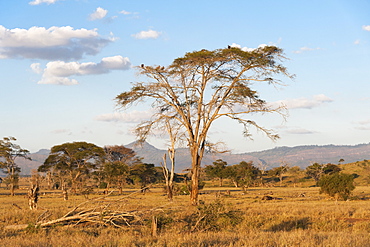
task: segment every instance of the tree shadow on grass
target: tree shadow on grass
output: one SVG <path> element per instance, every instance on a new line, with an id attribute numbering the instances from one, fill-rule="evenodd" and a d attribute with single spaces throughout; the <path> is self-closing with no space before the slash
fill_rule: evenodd
<path id="1" fill-rule="evenodd" d="M 298 229 L 306 229 L 312 224 L 309 217 L 304 217 L 304 218 L 288 220 L 272 226 L 268 229 L 266 230 L 269 231 L 275 232 L 278 231 L 292 231 Z"/>

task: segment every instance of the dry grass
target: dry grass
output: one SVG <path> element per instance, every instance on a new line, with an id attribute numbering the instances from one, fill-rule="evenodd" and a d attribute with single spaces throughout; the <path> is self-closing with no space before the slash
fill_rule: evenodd
<path id="1" fill-rule="evenodd" d="M 318 193 L 319 188 L 274 188 L 250 188 L 246 194 L 234 188 L 213 188 L 205 191 L 200 197 L 202 210 L 189 206 L 188 196 L 177 196 L 173 202 L 169 204 L 159 187 L 146 195 L 138 194 L 130 194 L 127 190 L 125 199 L 120 195 L 112 195 L 99 203 L 109 203 L 119 198 L 123 199 L 116 206 L 122 211 L 136 211 L 142 219 L 130 227 L 121 228 L 105 227 L 97 225 L 83 226 L 56 226 L 44 229 L 32 227 L 38 219 L 41 214 L 47 210 L 51 214 L 48 219 L 55 219 L 61 216 L 86 199 L 81 196 L 71 196 L 70 201 L 64 201 L 60 193 L 47 193 L 41 196 L 38 209 L 33 211 L 29 210 L 27 204 L 27 199 L 22 195 L 11 197 L 7 195 L 8 191 L 0 190 L 0 246 L 160 246 L 341 246 L 370 246 L 370 187 L 356 187 L 352 200 L 344 202 L 331 200 Z M 5 225 L 27 224 L 31 226 L 24 231 L 4 230 Z M 154 238 L 151 233 L 151 220 L 154 215 L 158 220 L 158 235 Z M 277 200 L 265 201 L 260 199 L 267 193 Z M 199 223 L 206 219 L 213 228 L 204 226 Z M 206 205 L 221 205 L 223 208 L 209 209 Z M 305 197 L 297 197 L 304 192 Z M 227 189 L 231 191 L 230 195 L 226 194 Z M 91 195 L 91 199 L 100 195 Z M 217 217 L 221 215 L 227 215 L 227 217 Z"/>

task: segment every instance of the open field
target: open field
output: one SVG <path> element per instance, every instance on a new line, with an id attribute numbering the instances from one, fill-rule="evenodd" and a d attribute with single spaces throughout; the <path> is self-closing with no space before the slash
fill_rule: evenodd
<path id="1" fill-rule="evenodd" d="M 205 188 L 200 196 L 201 204 L 198 208 L 189 206 L 189 196 L 176 196 L 174 201 L 169 203 L 160 188 L 154 188 L 147 194 L 133 193 L 134 189 L 125 191 L 124 195 L 113 194 L 99 200 L 91 200 L 102 196 L 97 194 L 89 195 L 90 201 L 82 206 L 84 209 L 104 205 L 121 211 L 134 213 L 137 217 L 133 222 L 120 228 L 98 224 L 86 224 L 54 225 L 47 228 L 34 228 L 35 223 L 42 218 L 46 221 L 60 218 L 75 207 L 86 200 L 83 196 L 71 196 L 69 201 L 64 201 L 59 191 L 42 192 L 37 210 L 28 209 L 27 200 L 21 190 L 17 190 L 18 194 L 14 198 L 5 194 L 9 192 L 0 188 L 0 246 L 370 246 L 370 187 L 357 187 L 350 201 L 334 201 L 318 193 L 319 189 L 314 187 L 304 188 L 293 187 L 249 188 L 246 194 L 234 188 Z M 4 229 L 6 226 L 28 224 L 25 230 Z M 264 195 L 270 195 L 275 200 L 261 200 Z M 156 232 L 154 234 L 152 220 L 157 219 Z"/>

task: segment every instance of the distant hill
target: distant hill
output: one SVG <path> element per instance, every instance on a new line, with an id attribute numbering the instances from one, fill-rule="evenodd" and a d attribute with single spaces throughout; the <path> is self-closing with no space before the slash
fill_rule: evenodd
<path id="1" fill-rule="evenodd" d="M 229 164 L 235 164 L 241 161 L 252 161 L 256 164 L 263 163 L 269 168 L 279 166 L 281 162 L 287 163 L 291 166 L 297 166 L 304 168 L 315 162 L 320 163 L 331 163 L 338 164 L 339 159 L 344 159 L 345 163 L 349 163 L 366 160 L 370 160 L 370 144 L 360 144 L 358 145 L 345 145 L 341 146 L 335 145 L 330 145 L 320 146 L 316 145 L 289 147 L 278 147 L 264 151 L 243 153 L 239 154 L 206 154 L 202 163 L 203 166 L 211 164 L 217 159 L 221 159 L 225 161 Z M 136 152 L 138 156 L 143 157 L 143 162 L 148 163 L 152 163 L 158 166 L 162 162 L 162 158 L 166 150 L 159 149 L 148 143 L 144 143 L 142 146 L 138 146 L 133 143 L 124 146 L 131 148 Z M 22 170 L 21 175 L 29 175 L 32 169 L 37 169 L 44 161 L 48 157 L 50 150 L 43 149 L 30 155 L 32 161 L 21 159 L 15 160 Z M 179 148 L 176 152 L 176 171 L 180 172 L 190 167 L 191 163 L 191 158 L 188 149 L 184 148 Z"/>
<path id="2" fill-rule="evenodd" d="M 370 144 L 361 144 L 353 146 L 347 145 L 340 146 L 336 145 L 330 145 L 320 146 L 316 145 L 289 147 L 276 147 L 276 148 L 263 151 L 238 154 L 206 154 L 201 165 L 208 165 L 217 159 L 221 159 L 225 161 L 229 164 L 235 164 L 241 161 L 252 161 L 256 164 L 261 163 L 270 167 L 277 167 L 283 162 L 288 164 L 291 166 L 298 166 L 302 168 L 305 168 L 315 162 L 320 163 L 332 163 L 337 164 L 340 159 L 344 159 L 345 163 L 349 163 L 370 159 Z M 156 148 L 148 143 L 144 143 L 143 147 L 135 146 L 135 142 L 125 146 L 133 149 L 140 157 L 144 157 L 144 162 L 159 165 L 166 150 L 161 150 Z M 176 166 L 178 172 L 190 167 L 191 159 L 188 149 L 182 148 L 177 150 L 176 155 Z"/>
<path id="3" fill-rule="evenodd" d="M 51 151 L 46 149 L 42 149 L 35 153 L 32 153 L 28 156 L 33 160 L 27 160 L 22 158 L 18 158 L 17 157 L 16 162 L 21 168 L 21 175 L 29 175 L 31 174 L 31 170 L 36 169 L 41 165 L 42 165 L 48 156 L 50 152 Z"/>

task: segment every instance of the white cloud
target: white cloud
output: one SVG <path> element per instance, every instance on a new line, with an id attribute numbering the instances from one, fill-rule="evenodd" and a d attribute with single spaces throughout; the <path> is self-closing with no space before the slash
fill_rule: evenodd
<path id="1" fill-rule="evenodd" d="M 44 27 L 31 27 L 29 30 L 17 28 L 13 29 L 6 29 L 4 26 L 0 25 L 0 58 L 22 58 L 54 60 L 62 60 L 81 59 L 85 54 L 90 55 L 95 55 L 112 40 L 101 38 L 96 29 L 91 30 L 83 29 L 75 29 L 69 26 L 58 27 L 54 26 L 47 29 Z"/>
<path id="2" fill-rule="evenodd" d="M 78 84 L 78 80 L 67 78 L 73 76 L 77 76 L 95 74 L 99 74 L 108 73 L 112 70 L 127 70 L 130 68 L 131 64 L 127 57 L 117 56 L 111 57 L 106 57 L 102 59 L 99 63 L 88 62 L 84 63 L 75 62 L 71 62 L 55 61 L 47 63 L 46 67 L 43 72 L 42 79 L 37 84 L 46 84 L 69 85 L 73 85 Z M 37 69 L 37 65 L 31 65 L 32 70 Z"/>
<path id="3" fill-rule="evenodd" d="M 354 43 L 356 45 L 358 45 L 362 42 L 359 40 L 355 40 Z"/>
<path id="4" fill-rule="evenodd" d="M 93 13 L 89 15 L 89 19 L 91 20 L 95 20 L 102 19 L 107 15 L 108 11 L 109 10 L 106 10 L 100 7 L 98 7 Z"/>
<path id="5" fill-rule="evenodd" d="M 40 63 L 32 63 L 30 66 L 32 70 L 33 71 L 38 74 L 42 73 L 42 70 L 40 66 Z"/>
<path id="6" fill-rule="evenodd" d="M 131 12 L 124 10 L 123 10 L 118 13 L 126 16 L 127 16 L 126 18 L 134 19 L 138 19 L 139 17 L 139 13 L 137 12 Z"/>
<path id="7" fill-rule="evenodd" d="M 366 31 L 370 31 L 370 25 L 364 25 L 363 24 L 362 29 Z"/>
<path id="8" fill-rule="evenodd" d="M 123 10 L 118 13 L 125 15 L 129 15 L 132 13 L 124 10 Z"/>
<path id="9" fill-rule="evenodd" d="M 302 46 L 299 50 L 295 51 L 292 52 L 298 54 L 308 51 L 321 50 L 321 48 L 317 47 L 318 48 L 303 47 Z"/>
<path id="10" fill-rule="evenodd" d="M 157 39 L 161 34 L 162 33 L 157 31 L 151 30 L 147 30 L 149 31 L 142 31 L 138 33 L 131 35 L 133 37 L 137 39 Z"/>
<path id="11" fill-rule="evenodd" d="M 262 44 L 257 47 L 258 48 L 254 48 L 242 47 L 241 45 L 234 43 L 232 43 L 231 46 L 232 47 L 238 48 L 246 52 L 249 52 L 255 50 L 259 48 L 262 48 L 268 45 L 265 44 Z"/>
<path id="12" fill-rule="evenodd" d="M 53 4 L 58 1 L 60 0 L 35 0 L 28 3 L 31 5 L 39 5 L 43 3 L 52 4 Z"/>
<path id="13" fill-rule="evenodd" d="M 125 113 L 121 113 L 103 114 L 96 117 L 95 120 L 99 121 L 110 122 L 114 122 L 133 123 L 139 123 L 142 121 L 149 120 L 150 118 L 153 114 L 150 110 L 148 111 L 137 111 L 136 110 L 129 112 Z"/>
<path id="14" fill-rule="evenodd" d="M 271 104 L 274 105 L 284 105 L 289 109 L 311 109 L 315 107 L 317 107 L 325 103 L 329 103 L 334 101 L 333 100 L 323 94 L 319 94 L 321 95 L 314 95 L 311 99 L 307 98 L 290 99 L 278 101 Z"/>
<path id="15" fill-rule="evenodd" d="M 290 134 L 301 134 L 299 135 L 305 134 L 303 135 L 309 134 L 313 134 L 317 133 L 317 132 L 306 129 L 300 127 L 296 127 L 290 126 L 281 125 L 279 126 L 275 126 L 274 129 L 280 129 L 283 133 Z"/>

